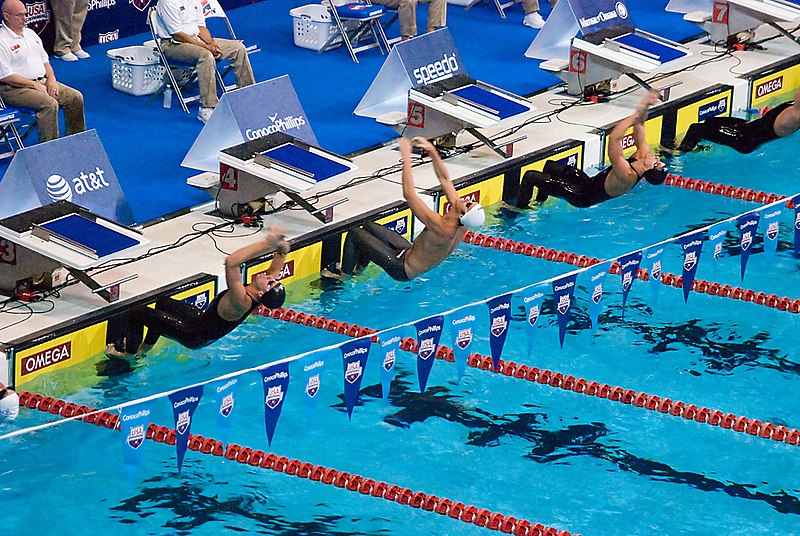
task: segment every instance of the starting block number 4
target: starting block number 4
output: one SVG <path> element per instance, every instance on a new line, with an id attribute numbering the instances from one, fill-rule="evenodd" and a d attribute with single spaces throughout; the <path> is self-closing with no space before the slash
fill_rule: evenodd
<path id="1" fill-rule="evenodd" d="M 220 163 L 220 186 L 222 190 L 238 191 L 238 170 L 226 164 Z"/>
<path id="2" fill-rule="evenodd" d="M 587 56 L 586 52 L 578 50 L 570 50 L 570 61 L 569 68 L 571 72 L 582 74 L 586 74 L 587 60 Z"/>
<path id="3" fill-rule="evenodd" d="M 418 128 L 424 128 L 425 124 L 425 108 L 422 104 L 414 102 L 409 102 L 408 105 L 407 122 L 407 126 Z"/>
<path id="4" fill-rule="evenodd" d="M 728 19 L 729 5 L 727 2 L 719 1 L 714 1 L 713 7 L 712 22 L 720 24 L 728 24 Z"/>

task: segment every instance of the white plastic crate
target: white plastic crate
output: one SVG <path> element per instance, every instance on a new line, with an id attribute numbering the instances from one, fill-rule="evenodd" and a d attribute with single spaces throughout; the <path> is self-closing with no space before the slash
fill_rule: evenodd
<path id="1" fill-rule="evenodd" d="M 320 51 L 331 36 L 337 34 L 337 29 L 326 6 L 319 4 L 311 4 L 293 8 L 289 12 L 293 19 L 294 44 L 299 47 Z M 332 48 L 340 46 L 342 43 L 340 38 L 334 41 Z"/>
<path id="2" fill-rule="evenodd" d="M 125 93 L 137 96 L 153 94 L 161 88 L 165 72 L 165 68 L 160 62 L 156 53 L 152 48 L 145 46 L 132 46 L 109 50 L 106 55 L 112 60 L 112 84 L 113 88 Z"/>

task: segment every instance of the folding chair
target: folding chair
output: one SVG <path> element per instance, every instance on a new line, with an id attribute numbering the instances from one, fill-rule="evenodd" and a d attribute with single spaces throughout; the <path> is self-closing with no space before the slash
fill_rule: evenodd
<path id="1" fill-rule="evenodd" d="M 230 39 L 234 40 L 238 40 L 231 23 L 223 9 L 220 5 L 217 0 L 201 0 L 203 14 L 209 24 L 208 20 L 213 18 L 222 19 L 227 30 Z M 260 47 L 257 43 L 252 45 L 245 45 L 245 49 L 248 55 L 256 53 L 261 51 Z M 228 64 L 220 75 L 224 78 L 232 71 L 233 66 Z M 229 85 L 226 89 L 234 89 L 236 85 Z"/>
<path id="2" fill-rule="evenodd" d="M 328 7 L 338 31 L 329 37 L 325 44 L 318 52 L 323 52 L 337 46 L 339 42 L 343 41 L 355 63 L 359 63 L 356 53 L 376 47 L 384 54 L 384 50 L 388 53 L 390 46 L 380 20 L 387 10 L 382 6 L 373 5 L 368 2 L 357 2 L 338 4 L 334 1 Z M 368 41 L 361 44 L 364 40 Z"/>
<path id="3" fill-rule="evenodd" d="M 36 124 L 35 111 L 30 109 L 22 109 L 5 105 L 4 101 L 0 97 L 0 139 L 8 146 L 8 151 L 0 154 L 0 159 L 6 158 L 14 155 L 16 151 L 24 148 L 23 140 Z M 19 124 L 23 116 L 33 114 L 33 120 L 30 124 L 24 125 Z M 21 135 L 19 126 L 25 129 Z"/>
<path id="4" fill-rule="evenodd" d="M 163 52 L 160 39 L 157 32 L 157 13 L 155 5 L 148 8 L 147 21 L 154 43 L 155 51 L 165 68 L 166 79 L 163 85 L 170 84 L 184 112 L 189 113 L 187 104 L 192 102 L 199 101 L 200 96 L 199 91 L 194 95 L 188 96 L 184 93 L 188 86 L 197 80 L 196 70 L 194 65 L 171 64 Z M 215 68 L 215 74 L 217 81 L 223 92 L 227 91 L 225 84 L 219 71 Z"/>

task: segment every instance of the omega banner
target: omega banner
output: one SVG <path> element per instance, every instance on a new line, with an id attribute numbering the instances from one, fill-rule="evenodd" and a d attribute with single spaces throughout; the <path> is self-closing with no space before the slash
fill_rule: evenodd
<path id="1" fill-rule="evenodd" d="M 146 13 L 148 8 L 156 4 L 156 0 L 89 0 L 89 11 L 82 32 L 82 46 L 87 47 L 100 43 L 108 43 L 127 36 L 148 31 L 146 23 Z M 39 34 L 47 50 L 52 51 L 54 36 L 52 9 L 49 0 L 23 0 L 27 7 L 27 25 Z M 259 0 L 220 0 L 221 7 L 226 10 L 252 3 Z"/>

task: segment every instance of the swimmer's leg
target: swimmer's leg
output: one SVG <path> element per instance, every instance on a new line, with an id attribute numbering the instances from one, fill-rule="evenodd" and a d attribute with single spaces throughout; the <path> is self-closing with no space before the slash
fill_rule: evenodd
<path id="1" fill-rule="evenodd" d="M 374 222 L 369 222 L 363 226 L 363 229 L 390 246 L 398 253 L 411 248 L 411 243 L 401 235 L 389 228 Z"/>
<path id="2" fill-rule="evenodd" d="M 360 228 L 353 228 L 348 231 L 344 244 L 340 270 L 343 275 L 352 275 L 358 267 L 364 269 L 369 262 L 366 253 L 362 251 L 361 246 L 365 236 L 370 236 L 368 232 Z"/>
<path id="3" fill-rule="evenodd" d="M 529 170 L 523 175 L 518 193 L 516 204 L 517 208 L 528 208 L 529 204 L 536 192 L 535 201 L 542 202 L 548 198 L 548 194 L 546 190 L 546 184 L 551 178 L 549 175 L 535 170 Z"/>
<path id="4" fill-rule="evenodd" d="M 696 123 L 691 125 L 678 148 L 681 151 L 690 151 L 694 149 L 699 141 L 706 140 L 711 142 L 729 146 L 739 151 L 736 145 L 744 141 L 741 132 L 742 127 L 747 124 L 746 120 L 740 118 L 726 117 L 713 117 L 702 123 Z"/>
<path id="5" fill-rule="evenodd" d="M 357 245 L 359 252 L 367 257 L 369 261 L 374 262 L 396 280 L 407 281 L 408 279 L 405 273 L 403 253 L 411 247 L 410 243 L 392 230 L 386 229 L 387 233 L 391 233 L 395 236 L 387 234 L 370 225 L 370 230 L 386 238 L 386 241 L 363 229 L 353 236 L 353 240 Z M 347 257 L 343 260 L 342 271 L 346 273 L 347 263 Z"/>

